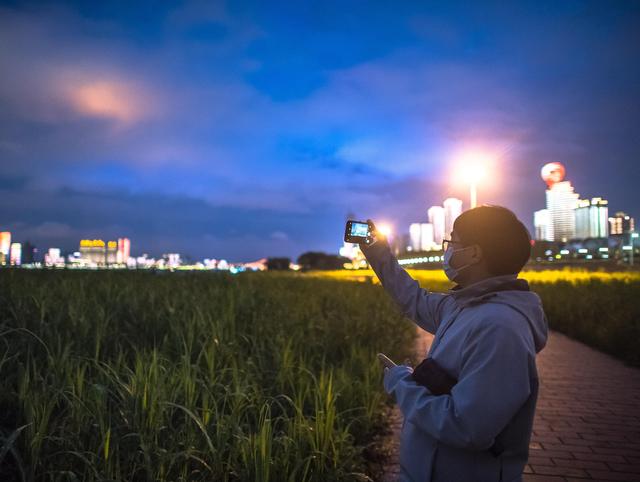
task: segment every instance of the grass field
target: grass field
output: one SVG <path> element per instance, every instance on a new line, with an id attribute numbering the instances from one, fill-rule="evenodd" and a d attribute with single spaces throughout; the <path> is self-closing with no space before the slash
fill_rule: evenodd
<path id="1" fill-rule="evenodd" d="M 640 367 L 640 272 L 606 272 L 564 269 L 566 270 L 523 271 L 520 276 L 529 281 L 531 289 L 541 296 L 550 327 L 620 359 L 631 365 Z M 419 281 L 422 287 L 435 291 L 445 291 L 452 286 L 442 270 L 408 270 L 412 277 Z M 351 279 L 357 281 L 379 282 L 372 270 L 347 271 L 343 270 L 323 273 L 317 276 L 326 276 L 336 279 Z"/>
<path id="2" fill-rule="evenodd" d="M 2 270 L 0 280 L 0 480 L 152 480 L 156 481 L 203 480 L 299 481 L 362 480 L 358 473 L 369 473 L 364 456 L 373 433 L 379 431 L 385 396 L 381 386 L 382 373 L 374 354 L 382 350 L 398 358 L 411 345 L 414 331 L 376 285 L 263 273 L 234 276 L 211 273 L 82 272 Z"/>
<path id="3" fill-rule="evenodd" d="M 175 273 L 0 270 L 0 481 L 25 480 L 292 481 L 362 480 L 374 474 L 369 445 L 384 424 L 382 414 L 386 398 L 375 353 L 382 350 L 400 361 L 410 352 L 415 328 L 403 318 L 370 271 L 307 273 L 250 273 L 234 276 L 218 273 Z M 541 295 L 551 326 L 639 366 L 637 343 L 640 338 L 640 275 L 592 273 L 524 272 L 533 289 Z M 410 272 L 426 288 L 442 292 L 451 286 L 442 271 L 414 271 Z"/>

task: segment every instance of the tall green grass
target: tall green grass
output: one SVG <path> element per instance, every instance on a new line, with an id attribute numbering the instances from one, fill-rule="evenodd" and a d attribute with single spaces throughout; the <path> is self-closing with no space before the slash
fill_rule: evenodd
<path id="1" fill-rule="evenodd" d="M 0 275 L 0 480 L 57 481 L 85 480 L 180 481 L 297 481 L 366 480 L 365 473 L 373 475 L 364 456 L 373 434 L 382 427 L 381 414 L 386 398 L 381 385 L 381 371 L 374 354 L 382 350 L 397 358 L 409 351 L 415 332 L 378 285 L 268 273 L 237 276 L 210 273 L 80 272 L 1 270 Z"/>
<path id="2" fill-rule="evenodd" d="M 540 295 L 551 328 L 618 358 L 631 366 L 640 366 L 640 271 L 607 272 L 564 269 L 543 271 L 524 271 L 518 276 L 529 281 L 531 289 Z M 452 285 L 441 270 L 408 270 L 412 277 L 419 281 L 421 286 L 433 291 L 447 291 Z M 375 272 L 368 270 L 360 270 L 354 271 L 343 270 L 328 272 L 324 275 L 334 279 L 350 279 L 354 281 L 378 282 Z M 323 276 L 320 272 L 315 276 Z"/>
<path id="3" fill-rule="evenodd" d="M 603 279 L 590 279 L 575 281 L 560 280 L 553 283 L 543 282 L 531 283 L 531 288 L 541 296 L 550 327 L 602 351 L 612 355 L 633 366 L 640 366 L 640 280 Z"/>

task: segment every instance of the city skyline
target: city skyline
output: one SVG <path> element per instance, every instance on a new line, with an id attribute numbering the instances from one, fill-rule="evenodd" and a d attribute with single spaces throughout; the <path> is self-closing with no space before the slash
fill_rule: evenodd
<path id="1" fill-rule="evenodd" d="M 571 180 L 585 200 L 600 196 L 609 201 L 609 215 L 621 210 L 638 219 L 637 193 L 640 113 L 631 107 L 640 101 L 639 31 L 640 7 L 632 3 L 607 5 L 595 1 L 561 5 L 535 2 L 512 5 L 449 3 L 442 5 L 345 6 L 328 1 L 321 12 L 308 5 L 283 4 L 281 12 L 258 3 L 190 3 L 162 8 L 69 2 L 13 2 L 0 7 L 0 41 L 9 47 L 1 52 L 0 104 L 0 230 L 12 232 L 18 241 L 75 251 L 79 239 L 131 239 L 134 247 L 154 255 L 179 252 L 197 259 L 214 256 L 231 260 L 249 260 L 269 256 L 296 256 L 307 250 L 335 252 L 341 241 L 345 213 L 387 222 L 397 229 L 427 218 L 426 208 L 453 196 L 469 207 L 468 186 L 453 177 L 455 166 L 469 148 L 480 151 L 491 161 L 489 176 L 478 185 L 478 203 L 501 204 L 513 210 L 534 235 L 533 213 L 545 205 L 544 185 L 537 174 L 544 163 L 555 161 L 565 164 Z"/>
<path id="2" fill-rule="evenodd" d="M 597 196 L 582 200 L 569 179 L 565 179 L 565 167 L 562 163 L 555 162 L 542 165 L 542 177 L 548 188 L 544 191 L 547 204 L 546 208 L 532 212 L 528 219 L 534 228 L 529 228 L 532 240 L 541 241 L 567 241 L 592 237 L 608 237 L 610 226 L 623 222 L 617 217 L 621 215 L 631 220 L 630 231 L 634 230 L 633 223 L 634 218 L 622 210 L 608 211 L 608 201 Z M 405 229 L 383 220 L 385 227 L 393 231 L 394 236 L 407 236 L 407 247 L 415 251 L 425 251 L 436 250 L 440 243 L 435 241 L 445 238 L 453 228 L 453 222 L 460 213 L 467 209 L 463 200 L 452 196 L 443 200 L 441 205 L 432 205 L 422 211 L 427 215 L 422 219 L 414 219 Z M 83 246 L 96 248 L 95 243 L 100 243 L 104 252 L 103 257 L 108 256 L 105 243 L 102 239 L 81 239 L 78 249 L 65 247 L 61 248 L 49 245 L 45 251 L 53 249 L 60 253 L 71 254 L 77 252 L 83 254 Z M 10 246 L 17 244 L 20 251 L 24 242 L 31 244 L 31 240 L 27 239 L 20 243 L 12 242 L 12 235 L 10 231 L 3 231 L 0 225 L 0 255 L 8 256 Z M 108 241 L 114 244 L 112 257 L 119 256 L 119 264 L 127 264 L 120 259 L 125 248 L 120 244 L 126 241 L 126 250 L 128 259 L 130 239 L 118 237 L 117 241 Z M 550 168 L 561 168 L 561 174 L 553 173 L 554 180 L 549 180 L 549 174 L 544 171 Z M 148 255 L 151 251 L 142 246 L 137 257 Z M 152 257 L 178 256 L 178 254 L 152 253 Z M 350 257 L 339 248 L 326 250 L 331 253 L 339 251 L 342 256 Z M 262 258 L 278 256 L 268 253 L 262 253 Z M 237 263 L 246 263 L 247 259 L 231 261 Z M 196 258 L 189 253 L 183 253 L 189 259 Z M 204 259 L 215 258 L 213 253 L 208 253 L 209 258 Z M 302 251 L 314 251 L 308 247 Z M 289 257 L 295 259 L 301 253 Z M 348 217 L 359 217 L 349 213 Z M 527 225 L 526 219 L 520 219 Z M 558 225 L 562 229 L 559 235 Z M 222 255 L 219 259 L 227 260 Z M 86 259 L 92 259 L 90 254 Z"/>
<path id="3" fill-rule="evenodd" d="M 634 218 L 622 211 L 617 211 L 609 216 L 608 201 L 600 196 L 582 200 L 566 175 L 565 166 L 557 161 L 543 165 L 539 174 L 548 187 L 545 191 L 546 208 L 533 212 L 534 231 L 530 233 L 532 242 L 559 242 L 566 246 L 560 250 L 559 256 L 571 254 L 566 248 L 571 246 L 582 254 L 587 254 L 589 249 L 584 248 L 581 242 L 586 241 L 598 241 L 597 252 L 605 258 L 609 258 L 608 247 L 612 236 L 614 249 L 634 250 L 634 239 L 639 235 L 635 231 Z M 389 237 L 396 254 L 408 255 L 412 252 L 427 252 L 440 251 L 440 243 L 453 229 L 454 220 L 465 210 L 461 199 L 451 197 L 443 200 L 441 205 L 433 205 L 426 209 L 426 218 L 410 224 L 408 230 L 396 229 L 387 223 L 380 223 L 377 228 Z M 78 251 L 66 250 L 66 256 L 61 256 L 62 249 L 50 247 L 44 255 L 44 265 L 69 264 L 79 266 L 100 266 L 117 265 L 131 267 L 148 267 L 157 265 L 154 257 L 148 258 L 148 250 L 143 248 L 138 256 L 130 256 L 131 241 L 127 238 L 120 238 L 116 240 L 80 239 Z M 0 231 L 0 264 L 20 265 L 22 243 L 12 242 L 11 232 Z M 226 270 L 230 266 L 250 266 L 253 270 L 258 264 L 264 269 L 268 258 L 277 258 L 268 254 L 256 261 L 237 260 L 229 264 L 226 259 L 206 258 L 195 263 L 209 269 L 218 269 L 220 261 Z M 364 258 L 357 245 L 343 241 L 343 246 L 338 249 L 339 255 L 350 260 L 350 269 L 364 266 Z M 181 253 L 163 253 L 159 261 L 162 266 L 177 267 L 182 264 Z M 36 258 L 33 245 L 28 240 L 25 244 L 30 259 Z M 430 256 L 429 260 L 440 261 L 440 256 Z M 354 219 L 354 215 L 350 212 L 345 219 Z M 186 254 L 186 259 L 193 260 L 190 255 Z M 409 262 L 408 257 L 400 262 Z"/>

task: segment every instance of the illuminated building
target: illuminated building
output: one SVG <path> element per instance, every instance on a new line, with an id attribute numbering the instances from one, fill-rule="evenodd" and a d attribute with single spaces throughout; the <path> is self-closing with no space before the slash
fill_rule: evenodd
<path id="1" fill-rule="evenodd" d="M 548 209 L 543 209 L 534 212 L 534 218 L 535 238 L 536 240 L 553 241 L 553 226 L 551 225 L 549 211 Z"/>
<path id="2" fill-rule="evenodd" d="M 130 255 L 130 240 L 127 238 L 118 238 L 117 254 L 116 261 L 119 264 L 125 264 L 128 262 Z"/>
<path id="3" fill-rule="evenodd" d="M 58 248 L 50 248 L 46 254 L 44 258 L 45 266 L 51 267 L 56 266 L 64 266 L 64 259 L 61 255 L 61 250 Z"/>
<path id="4" fill-rule="evenodd" d="M 610 235 L 621 235 L 635 231 L 635 223 L 633 218 L 623 212 L 616 212 L 614 216 L 608 219 L 610 226 Z"/>
<path id="5" fill-rule="evenodd" d="M 445 237 L 448 238 L 453 230 L 453 225 L 455 220 L 462 212 L 462 200 L 455 198 L 446 198 L 443 203 L 444 211 Z"/>
<path id="6" fill-rule="evenodd" d="M 429 223 L 433 224 L 433 240 L 436 245 L 441 245 L 443 240 L 447 235 L 445 227 L 445 209 L 441 206 L 433 206 L 428 209 L 428 217 Z"/>
<path id="7" fill-rule="evenodd" d="M 175 268 L 181 265 L 181 261 L 180 254 L 176 253 L 169 253 L 167 254 L 163 254 L 162 257 L 165 262 L 166 266 L 169 268 Z"/>
<path id="8" fill-rule="evenodd" d="M 143 255 L 136 258 L 136 267 L 141 268 L 151 268 L 155 266 L 157 261 L 153 258 L 149 258 L 147 254 L 145 252 Z"/>
<path id="9" fill-rule="evenodd" d="M 11 233 L 7 231 L 8 232 L 0 232 L 0 265 L 5 265 L 9 260 L 10 249 L 11 243 Z"/>
<path id="10" fill-rule="evenodd" d="M 97 265 L 104 265 L 106 261 L 106 246 L 104 241 L 98 239 L 90 240 L 86 239 L 80 241 L 80 246 L 79 250 L 83 259 L 84 259 L 90 263 Z"/>
<path id="11" fill-rule="evenodd" d="M 410 226 L 410 244 L 413 251 L 427 251 L 435 249 L 434 240 L 434 234 L 433 225 L 430 223 L 412 223 Z"/>
<path id="12" fill-rule="evenodd" d="M 410 241 L 410 245 L 413 251 L 419 251 L 421 243 L 420 242 L 421 234 L 421 230 L 420 223 L 411 223 L 409 231 Z"/>
<path id="13" fill-rule="evenodd" d="M 434 229 L 432 223 L 421 223 L 421 251 L 427 251 L 435 249 L 434 240 Z"/>
<path id="14" fill-rule="evenodd" d="M 549 213 L 549 224 L 547 229 L 552 241 L 566 241 L 575 237 L 575 215 L 574 211 L 579 195 L 574 192 L 574 188 L 569 181 L 563 181 L 565 173 L 564 166 L 560 163 L 554 162 L 546 164 L 541 170 L 541 177 L 546 182 L 548 187 L 546 191 L 546 208 Z"/>
<path id="15" fill-rule="evenodd" d="M 19 266 L 21 263 L 21 255 L 22 247 L 21 243 L 16 242 L 11 244 L 10 259 L 10 265 L 15 266 Z"/>
<path id="16" fill-rule="evenodd" d="M 267 258 L 262 258 L 258 260 L 253 262 L 242 263 L 242 267 L 248 270 L 257 271 L 265 271 L 267 268 Z"/>
<path id="17" fill-rule="evenodd" d="M 595 197 L 590 200 L 586 199 L 577 201 L 577 205 L 574 212 L 575 216 L 575 236 L 582 239 L 591 238 L 604 238 L 608 237 L 608 202 L 600 197 Z"/>
<path id="18" fill-rule="evenodd" d="M 117 263 L 118 243 L 115 241 L 108 241 L 106 248 L 106 264 L 110 265 Z"/>

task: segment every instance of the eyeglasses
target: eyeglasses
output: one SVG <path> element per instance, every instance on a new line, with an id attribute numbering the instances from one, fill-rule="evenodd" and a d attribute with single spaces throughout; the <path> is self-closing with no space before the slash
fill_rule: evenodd
<path id="1" fill-rule="evenodd" d="M 459 241 L 454 241 L 450 239 L 443 239 L 442 244 L 442 250 L 445 251 L 446 251 L 450 243 L 451 244 L 463 244 Z"/>

